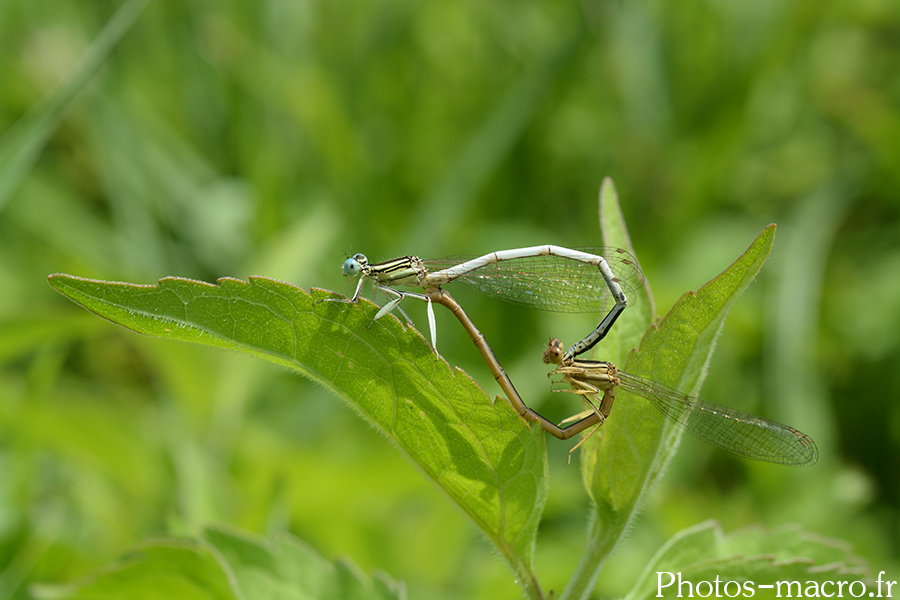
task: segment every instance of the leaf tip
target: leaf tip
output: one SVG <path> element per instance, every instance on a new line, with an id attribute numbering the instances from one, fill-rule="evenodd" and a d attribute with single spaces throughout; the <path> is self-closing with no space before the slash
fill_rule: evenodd
<path id="1" fill-rule="evenodd" d="M 63 293 L 63 289 L 65 282 L 70 282 L 74 280 L 83 279 L 76 276 L 63 273 L 53 273 L 47 276 L 48 283 L 52 288 L 61 293 Z"/>

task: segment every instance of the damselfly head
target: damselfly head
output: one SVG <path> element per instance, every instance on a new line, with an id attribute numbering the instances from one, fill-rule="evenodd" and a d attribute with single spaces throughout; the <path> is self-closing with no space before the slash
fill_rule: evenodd
<path id="1" fill-rule="evenodd" d="M 362 254 L 356 254 L 346 260 L 343 265 L 343 275 L 352 277 L 358 275 L 362 270 L 362 268 L 368 263 L 366 256 Z"/>
<path id="2" fill-rule="evenodd" d="M 562 342 L 556 338 L 552 338 L 549 343 L 543 354 L 543 362 L 547 364 L 559 364 L 562 360 L 563 354 L 564 354 Z"/>

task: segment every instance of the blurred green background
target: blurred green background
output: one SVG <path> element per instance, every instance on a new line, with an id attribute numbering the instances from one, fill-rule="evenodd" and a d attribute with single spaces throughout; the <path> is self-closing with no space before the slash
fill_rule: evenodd
<path id="1" fill-rule="evenodd" d="M 52 291 L 44 278 L 54 272 L 147 284 L 169 274 L 203 279 L 260 275 L 352 293 L 339 268 L 347 252 L 363 252 L 376 261 L 404 254 L 469 254 L 533 244 L 600 245 L 596 198 L 603 176 L 614 179 L 639 258 L 663 315 L 681 294 L 719 274 L 771 221 L 779 224 L 773 256 L 726 323 L 702 395 L 790 423 L 815 437 L 823 454 L 817 466 L 804 470 L 748 463 L 688 439 L 629 536 L 601 574 L 598 595 L 624 594 L 657 548 L 677 530 L 712 517 L 727 529 L 797 522 L 809 530 L 848 540 L 873 568 L 900 580 L 900 368 L 900 5 L 894 0 L 642 0 L 626 2 L 360 0 L 344 2 L 152 2 L 58 121 L 44 122 L 46 140 L 22 125 L 70 77 L 120 3 L 6 0 L 0 4 L 0 524 L 0 597 L 26 597 L 29 583 L 68 581 L 116 558 L 138 541 L 161 534 L 190 535 L 212 521 L 263 533 L 292 531 L 329 558 L 349 557 L 365 570 L 382 569 L 406 582 L 413 598 L 517 598 L 510 572 L 460 513 L 385 441 L 328 391 L 261 362 L 220 351 L 142 338 L 92 316 Z M 597 315 L 555 315 L 515 308 L 454 289 L 528 400 L 551 414 L 562 400 L 551 394 L 539 356 L 550 334 L 571 341 L 595 325 Z M 553 487 L 538 543 L 538 569 L 547 588 L 562 588 L 581 552 L 588 502 L 577 467 L 564 467 L 569 444 L 547 438 Z M 456 322 L 439 312 L 439 349 L 495 394 L 500 392 Z M 411 303 L 407 309 L 422 331 L 425 310 Z"/>

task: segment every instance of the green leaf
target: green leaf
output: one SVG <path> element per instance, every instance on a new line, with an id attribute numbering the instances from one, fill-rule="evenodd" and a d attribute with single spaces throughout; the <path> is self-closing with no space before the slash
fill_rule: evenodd
<path id="1" fill-rule="evenodd" d="M 382 575 L 366 577 L 345 561 L 330 563 L 298 539 L 285 535 L 274 542 L 219 528 L 209 528 L 200 541 L 165 539 L 145 542 L 132 553 L 95 574 L 65 586 L 36 586 L 36 594 L 39 599 L 92 600 L 177 598 L 181 600 L 305 600 L 339 598 L 359 600 L 385 600 L 406 598 L 404 587 Z"/>
<path id="2" fill-rule="evenodd" d="M 35 595 L 42 600 L 110 600 L 119 599 L 140 600 L 155 600 L 161 598 L 178 598 L 182 600 L 237 600 L 241 598 L 232 587 L 225 567 L 209 549 L 200 543 L 187 540 L 152 540 L 142 544 L 132 553 L 96 573 L 64 586 L 35 586 Z"/>
<path id="3" fill-rule="evenodd" d="M 759 592 L 765 591 L 757 586 L 780 583 L 785 590 L 788 582 L 795 582 L 805 589 L 810 585 L 839 580 L 858 581 L 867 571 L 867 567 L 860 558 L 852 554 L 846 543 L 805 532 L 795 525 L 770 531 L 759 528 L 752 528 L 725 535 L 715 521 L 708 521 L 681 531 L 662 547 L 646 568 L 625 599 L 657 598 L 660 592 L 666 597 L 674 597 L 677 593 L 678 577 L 696 587 L 699 582 L 720 580 L 720 597 L 733 596 L 738 586 L 746 582 Z M 660 583 L 668 583 L 674 579 L 674 583 L 660 591 L 658 587 Z M 727 590 L 723 587 L 728 581 L 740 583 L 730 583 Z M 682 590 L 687 597 L 687 583 Z M 739 596 L 745 593 L 742 587 Z"/>
<path id="4" fill-rule="evenodd" d="M 766 228 L 743 255 L 722 273 L 695 292 L 685 293 L 661 321 L 647 330 L 637 350 L 631 352 L 622 370 L 696 395 L 712 355 L 715 340 L 732 305 L 755 277 L 771 250 L 775 229 L 773 225 Z M 618 394 L 614 414 L 597 447 L 597 462 L 590 488 L 598 507 L 598 516 L 611 523 L 623 523 L 630 519 L 644 494 L 657 482 L 680 439 L 682 430 L 667 423 L 663 415 L 647 402 L 628 393 Z"/>
<path id="5" fill-rule="evenodd" d="M 667 423 L 663 415 L 644 400 L 620 391 L 609 421 L 583 448 L 582 470 L 587 488 L 594 502 L 594 511 L 585 552 L 562 598 L 581 598 L 589 595 L 604 560 L 613 549 L 638 513 L 647 494 L 659 480 L 680 439 L 681 430 Z M 765 229 L 744 254 L 725 271 L 696 292 L 687 292 L 659 323 L 649 327 L 653 302 L 649 288 L 646 284 L 637 301 L 638 310 L 628 308 L 617 323 L 615 335 L 604 341 L 599 351 L 610 353 L 600 357 L 621 364 L 622 349 L 640 346 L 630 352 L 622 370 L 694 394 L 698 390 L 726 316 L 732 305 L 755 277 L 771 250 L 776 226 L 772 225 Z M 601 224 L 605 245 L 615 244 L 631 246 L 612 183 L 605 180 L 601 193 Z"/>
<path id="6" fill-rule="evenodd" d="M 289 535 L 280 535 L 273 541 L 259 539 L 221 528 L 208 528 L 204 534 L 204 539 L 220 553 L 234 576 L 235 586 L 239 592 L 238 597 L 248 599 L 260 599 L 279 598 L 300 600 L 304 599 L 335 598 L 386 600 L 405 597 L 404 587 L 382 575 L 370 578 L 358 572 L 355 566 L 346 561 L 329 562 L 300 540 Z"/>
<path id="7" fill-rule="evenodd" d="M 655 316 L 655 302 L 648 282 L 646 280 L 634 298 L 628 298 L 628 307 L 619 318 L 609 335 L 595 350 L 598 359 L 611 361 L 617 364 L 623 363 L 629 352 L 639 344 L 642 337 Z M 601 184 L 599 206 L 600 226 L 603 238 L 602 242 L 604 246 L 623 248 L 639 259 L 628 234 L 613 181 L 607 177 Z"/>
<path id="8" fill-rule="evenodd" d="M 289 368 L 333 389 L 390 440 L 473 519 L 506 558 L 526 589 L 535 589 L 536 583 L 532 570 L 535 535 L 547 495 L 547 467 L 541 428 L 529 428 L 504 401 L 494 404 L 472 379 L 439 358 L 420 334 L 391 316 L 372 322 L 377 306 L 364 300 L 358 305 L 330 302 L 314 304 L 312 296 L 295 286 L 265 278 L 251 278 L 250 283 L 226 278 L 214 285 L 181 278 L 163 278 L 157 286 L 97 281 L 65 275 L 53 275 L 48 279 L 54 288 L 92 312 L 139 333 L 239 350 Z M 317 297 L 331 297 L 331 293 L 317 290 Z"/>

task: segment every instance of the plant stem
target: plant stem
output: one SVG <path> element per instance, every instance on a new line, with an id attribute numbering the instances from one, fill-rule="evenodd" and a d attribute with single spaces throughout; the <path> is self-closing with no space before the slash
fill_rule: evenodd
<path id="1" fill-rule="evenodd" d="M 560 596 L 560 600 L 570 600 L 587 598 L 593 589 L 605 559 L 613 550 L 621 538 L 626 528 L 627 519 L 620 523 L 605 521 L 597 516 L 596 510 L 591 520 L 586 547 L 581 559 L 566 588 Z"/>

